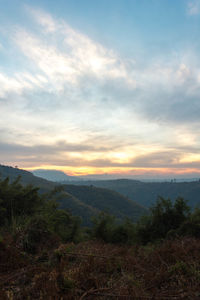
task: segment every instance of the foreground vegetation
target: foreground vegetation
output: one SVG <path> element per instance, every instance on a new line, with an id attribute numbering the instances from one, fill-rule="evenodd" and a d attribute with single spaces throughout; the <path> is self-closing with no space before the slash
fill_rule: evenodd
<path id="1" fill-rule="evenodd" d="M 103 212 L 92 220 L 93 226 L 86 228 L 81 226 L 81 220 L 71 215 L 67 210 L 59 209 L 56 198 L 59 192 L 59 187 L 55 187 L 54 191 L 42 195 L 38 193 L 38 189 L 30 185 L 22 186 L 19 179 L 10 183 L 8 178 L 0 181 L 0 299 L 110 299 L 114 298 L 125 299 L 199 299 L 200 292 L 200 208 L 191 212 L 184 199 L 178 197 L 174 203 L 168 199 L 159 198 L 148 216 L 143 217 L 136 225 L 127 219 L 122 222 Z"/>
<path id="2" fill-rule="evenodd" d="M 72 243 L 62 244 L 54 250 L 43 246 L 43 250 L 33 256 L 27 255 L 14 245 L 8 241 L 0 244 L 0 299 L 114 299 L 199 299 L 200 295 L 200 240 L 193 238 L 184 238 L 179 240 L 168 240 L 159 245 L 155 246 L 142 247 L 136 246 L 122 246 L 110 244 L 106 244 L 98 241 L 83 242 L 76 245 Z"/>

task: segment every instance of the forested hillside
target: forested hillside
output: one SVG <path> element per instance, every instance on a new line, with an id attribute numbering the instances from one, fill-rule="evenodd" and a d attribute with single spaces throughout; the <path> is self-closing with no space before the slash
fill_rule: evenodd
<path id="1" fill-rule="evenodd" d="M 200 181 L 188 182 L 143 182 L 135 180 L 123 179 L 119 179 L 119 180 L 89 181 L 73 182 L 73 184 L 91 185 L 104 188 L 109 189 L 116 191 L 134 201 L 146 207 L 150 207 L 153 203 L 154 204 L 158 196 L 164 197 L 165 198 L 169 198 L 173 200 L 180 196 L 187 200 L 190 206 L 193 207 L 200 205 L 200 197 L 199 199 L 200 191 Z"/>
<path id="2" fill-rule="evenodd" d="M 124 219 L 122 218 L 129 217 L 133 221 L 138 220 L 140 216 L 148 213 L 147 209 L 140 205 L 130 200 L 117 192 L 112 191 L 108 189 L 103 188 L 96 188 L 92 186 L 88 186 L 62 185 L 62 187 L 57 183 L 46 180 L 35 176 L 31 173 L 26 171 L 15 168 L 4 166 L 0 166 L 0 174 L 2 178 L 10 177 L 11 182 L 19 176 L 21 177 L 21 184 L 31 184 L 34 186 L 39 187 L 41 193 L 50 193 L 54 188 L 59 186 L 58 193 L 57 191 L 56 196 L 59 202 L 61 207 L 69 210 L 73 215 L 81 217 L 84 225 L 91 225 L 91 217 L 96 215 L 103 211 L 107 212 L 115 216 L 119 219 Z"/>
<path id="3" fill-rule="evenodd" d="M 104 188 L 98 188 L 94 186 L 80 186 L 70 185 L 64 185 L 65 192 L 66 191 L 74 196 L 84 203 L 97 209 L 106 212 L 115 216 L 120 219 L 127 217 L 134 221 L 139 219 L 142 215 L 147 214 L 147 210 L 143 207 L 132 201 L 126 197 L 122 195 L 117 192 Z"/>

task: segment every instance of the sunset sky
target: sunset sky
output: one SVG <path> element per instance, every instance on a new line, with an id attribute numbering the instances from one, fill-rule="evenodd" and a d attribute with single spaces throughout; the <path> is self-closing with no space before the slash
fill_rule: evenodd
<path id="1" fill-rule="evenodd" d="M 200 0 L 41 0 L 28 1 L 23 0 L 0 0 L 0 163 L 29 170 L 41 168 L 61 170 L 71 175 L 115 173 L 125 177 L 130 175 L 148 177 L 183 176 L 187 177 L 200 176 Z"/>

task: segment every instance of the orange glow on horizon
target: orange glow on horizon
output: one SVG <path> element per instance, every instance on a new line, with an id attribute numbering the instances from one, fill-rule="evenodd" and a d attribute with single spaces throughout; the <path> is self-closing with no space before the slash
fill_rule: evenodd
<path id="1" fill-rule="evenodd" d="M 134 168 L 130 167 L 124 168 L 115 167 L 117 168 L 111 167 L 104 168 L 88 167 L 68 167 L 47 165 L 42 165 L 42 166 L 23 168 L 29 171 L 33 171 L 37 169 L 56 170 L 57 170 L 61 171 L 70 176 L 97 175 L 101 175 L 105 174 L 116 175 L 131 176 L 131 175 L 135 176 L 148 175 L 155 176 L 159 175 L 163 176 L 170 175 L 168 176 L 177 175 L 187 175 L 191 173 L 199 173 L 200 176 L 200 170 L 193 168 L 184 169 L 182 168 L 164 168 Z"/>

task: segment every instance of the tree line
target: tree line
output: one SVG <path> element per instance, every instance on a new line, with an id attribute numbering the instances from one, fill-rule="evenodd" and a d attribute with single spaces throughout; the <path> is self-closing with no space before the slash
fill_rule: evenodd
<path id="1" fill-rule="evenodd" d="M 11 183 L 8 178 L 0 181 L 0 235 L 4 237 L 6 233 L 15 236 L 20 242 L 25 251 L 34 253 L 41 242 L 53 238 L 58 239 L 63 242 L 72 242 L 77 243 L 84 240 L 91 239 L 100 239 L 107 243 L 128 244 L 145 244 L 158 242 L 167 239 L 171 239 L 182 236 L 189 236 L 200 237 L 200 209 L 198 208 L 192 211 L 185 200 L 179 197 L 173 202 L 169 199 L 159 197 L 155 205 L 150 208 L 148 215 L 142 217 L 137 223 L 133 223 L 131 219 L 126 219 L 122 222 L 120 222 L 110 215 L 102 211 L 100 215 L 92 219 L 92 226 L 88 228 L 81 226 L 81 218 L 72 216 L 68 210 L 59 208 L 58 196 L 60 191 L 60 187 L 56 187 L 51 193 L 41 194 L 38 191 L 39 189 L 31 185 L 23 186 L 20 182 L 20 177 Z"/>

